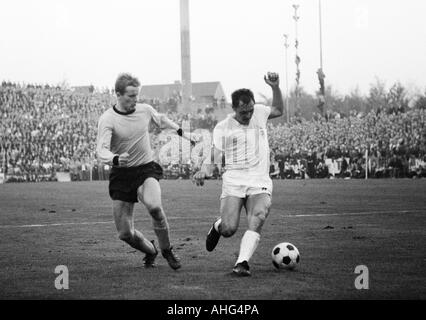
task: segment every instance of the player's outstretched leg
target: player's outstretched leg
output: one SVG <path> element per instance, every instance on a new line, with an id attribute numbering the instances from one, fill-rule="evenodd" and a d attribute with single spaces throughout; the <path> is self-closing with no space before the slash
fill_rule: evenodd
<path id="1" fill-rule="evenodd" d="M 233 273 L 239 276 L 250 276 L 250 274 L 248 262 L 252 256 L 258 245 L 260 238 L 260 234 L 256 232 L 251 230 L 247 230 L 244 234 L 242 240 L 241 240 L 239 256 L 233 270 Z"/>
<path id="2" fill-rule="evenodd" d="M 170 243 L 169 234 L 169 227 L 166 216 L 162 207 L 161 200 L 161 189 L 158 181 L 153 178 L 148 178 L 138 190 L 139 199 L 144 203 L 152 218 L 154 231 L 157 236 L 162 255 L 167 261 L 170 267 L 175 270 L 181 268 L 180 260 L 174 251 Z"/>
<path id="3" fill-rule="evenodd" d="M 248 197 L 246 204 L 248 223 L 249 228 L 244 234 L 241 240 L 239 256 L 233 271 L 233 273 L 239 276 L 251 276 L 248 263 L 258 246 L 260 239 L 260 235 L 261 229 L 269 213 L 269 209 L 271 204 L 271 199 L 269 194 L 262 193 L 251 196 Z"/>
<path id="4" fill-rule="evenodd" d="M 210 229 L 207 235 L 206 240 L 206 250 L 210 252 L 214 250 L 217 245 L 219 240 L 221 236 L 227 237 L 231 237 L 236 231 L 238 227 L 241 209 L 243 205 L 243 199 L 238 197 L 228 196 L 221 199 L 220 209 L 221 217 L 216 220 Z"/>
<path id="5" fill-rule="evenodd" d="M 155 258 L 157 254 L 157 251 L 153 243 L 149 242 L 143 235 L 140 231 L 134 229 L 133 216 L 133 208 L 135 204 L 118 200 L 113 200 L 113 210 L 115 222 L 118 233 L 119 238 L 123 241 L 127 243 L 132 247 L 146 254 L 150 258 L 151 263 L 153 266 Z"/>
<path id="6" fill-rule="evenodd" d="M 175 270 L 181 268 L 180 260 L 176 254 L 173 250 L 173 246 L 171 246 L 169 238 L 169 226 L 166 217 L 162 208 L 160 207 L 152 207 L 148 209 L 152 217 L 154 231 L 157 236 L 162 255 L 167 261 L 170 267 Z"/>

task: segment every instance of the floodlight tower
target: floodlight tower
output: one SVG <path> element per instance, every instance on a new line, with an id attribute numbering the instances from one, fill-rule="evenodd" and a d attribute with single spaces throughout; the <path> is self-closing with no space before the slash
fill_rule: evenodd
<path id="1" fill-rule="evenodd" d="M 290 120 L 289 101 L 288 92 L 289 94 L 288 83 L 288 46 L 289 48 L 288 39 L 288 35 L 286 34 L 284 34 L 285 42 L 284 44 L 285 48 L 285 73 L 286 91 L 286 120 L 288 124 Z"/>
<path id="2" fill-rule="evenodd" d="M 320 86 L 319 91 L 318 97 L 319 95 L 319 102 L 318 107 L 322 116 L 324 116 L 325 102 L 325 83 L 324 78 L 325 80 L 325 75 L 323 69 L 323 60 L 322 39 L 322 15 L 321 4 L 321 0 L 319 0 L 319 29 L 320 51 L 320 67 L 317 72 L 319 82 Z"/>
<path id="3" fill-rule="evenodd" d="M 189 0 L 180 0 L 180 15 L 181 37 L 181 71 L 182 93 L 182 111 L 188 114 L 191 110 L 192 83 L 191 80 L 191 70 L 190 47 L 190 38 L 189 15 Z"/>
<path id="4" fill-rule="evenodd" d="M 294 10 L 294 14 L 293 18 L 295 21 L 295 42 L 296 56 L 295 60 L 296 66 L 296 78 L 295 99 L 295 108 L 296 113 L 300 116 L 300 103 L 299 99 L 300 95 L 299 89 L 300 75 L 300 71 L 299 66 L 300 62 L 300 58 L 298 54 L 298 49 L 299 45 L 298 38 L 298 25 L 297 23 L 300 17 L 298 16 L 297 11 L 299 7 L 299 5 L 293 5 Z"/>

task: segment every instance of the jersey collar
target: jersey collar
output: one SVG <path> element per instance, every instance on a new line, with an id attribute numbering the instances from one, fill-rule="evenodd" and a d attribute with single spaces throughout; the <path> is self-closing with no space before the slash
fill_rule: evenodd
<path id="1" fill-rule="evenodd" d="M 117 113 L 121 115 L 128 115 L 133 113 L 137 110 L 136 109 L 130 110 L 132 111 L 125 112 L 119 111 L 116 107 L 116 105 L 113 105 L 113 110 Z"/>
<path id="2" fill-rule="evenodd" d="M 234 122 L 238 126 L 242 128 L 249 128 L 249 127 L 252 122 L 252 118 L 253 119 L 252 117 L 247 125 L 244 125 L 239 122 L 235 119 L 235 114 L 229 114 L 229 116 Z"/>

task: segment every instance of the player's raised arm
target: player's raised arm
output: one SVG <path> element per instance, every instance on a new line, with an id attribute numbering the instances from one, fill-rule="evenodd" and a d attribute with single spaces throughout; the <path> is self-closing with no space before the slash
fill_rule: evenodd
<path id="1" fill-rule="evenodd" d="M 275 73 L 268 72 L 267 77 L 265 74 L 264 79 L 267 84 L 271 86 L 273 94 L 272 106 L 271 107 L 271 112 L 268 118 L 269 119 L 271 119 L 282 116 L 283 114 L 284 107 L 284 103 L 281 91 L 279 87 L 279 74 Z"/>

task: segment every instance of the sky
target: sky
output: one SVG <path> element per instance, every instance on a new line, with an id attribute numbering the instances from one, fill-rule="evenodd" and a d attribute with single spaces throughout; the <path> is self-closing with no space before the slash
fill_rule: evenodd
<path id="1" fill-rule="evenodd" d="M 7 80 L 16 82 L 57 84 L 65 81 L 72 86 L 92 84 L 97 87 L 113 87 L 117 74 L 128 71 L 138 77 L 143 85 L 172 83 L 181 78 L 179 0 L 1 0 L 0 8 L 0 81 Z M 243 87 L 252 89 L 257 97 L 260 93 L 271 97 L 271 91 L 262 78 L 269 70 L 280 73 L 282 92 L 286 92 L 286 73 L 290 89 L 295 86 L 295 27 L 293 3 L 299 5 L 298 34 L 301 78 L 300 83 L 308 93 L 314 94 L 319 87 L 316 72 L 320 65 L 318 0 L 189 0 L 190 15 L 191 64 L 193 82 L 220 81 L 229 100 L 232 91 Z M 322 0 L 323 69 L 326 76 L 325 82 L 338 93 L 346 94 L 356 89 L 367 95 L 370 85 L 380 79 L 389 87 L 398 80 L 413 92 L 426 92 L 426 0 Z M 287 69 L 285 55 L 284 34 L 288 34 Z"/>

